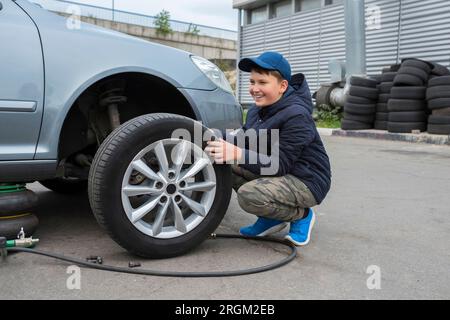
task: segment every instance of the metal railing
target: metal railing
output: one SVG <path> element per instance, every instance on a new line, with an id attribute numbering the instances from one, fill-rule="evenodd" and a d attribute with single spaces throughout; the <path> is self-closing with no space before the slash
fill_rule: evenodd
<path id="1" fill-rule="evenodd" d="M 75 12 L 81 16 L 95 18 L 148 27 L 152 29 L 156 27 L 154 23 L 157 18 L 154 16 L 144 15 L 136 13 L 118 10 L 102 7 L 61 0 L 30 0 L 30 1 L 39 5 L 45 9 L 56 12 L 74 14 Z M 195 34 L 199 35 L 231 40 L 237 41 L 237 33 L 236 31 L 197 24 L 174 20 L 170 20 L 170 28 L 174 31 L 188 33 L 189 31 L 196 30 Z"/>

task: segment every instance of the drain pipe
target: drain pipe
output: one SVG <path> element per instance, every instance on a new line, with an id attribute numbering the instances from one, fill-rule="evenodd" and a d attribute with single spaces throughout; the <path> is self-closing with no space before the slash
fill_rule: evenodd
<path id="1" fill-rule="evenodd" d="M 345 102 L 347 94 L 350 88 L 350 77 L 355 76 L 366 77 L 366 48 L 365 25 L 365 0 L 344 0 L 345 23 L 346 45 L 346 54 L 345 75 L 346 83 L 343 89 L 337 84 L 323 84 L 316 94 L 316 100 L 317 104 L 326 104 L 334 106 L 343 106 Z M 330 66 L 330 69 L 337 70 L 336 66 Z M 337 63 L 334 61 L 329 63 Z"/>
<path id="2" fill-rule="evenodd" d="M 365 0 L 344 0 L 345 18 L 346 46 L 346 60 L 347 80 L 351 75 L 360 76 L 366 76 L 366 48 L 365 25 Z"/>

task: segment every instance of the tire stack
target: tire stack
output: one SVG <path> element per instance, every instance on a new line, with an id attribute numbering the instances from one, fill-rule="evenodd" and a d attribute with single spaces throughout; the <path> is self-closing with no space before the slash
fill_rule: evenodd
<path id="1" fill-rule="evenodd" d="M 434 77 L 428 82 L 427 96 L 428 108 L 432 111 L 432 115 L 428 119 L 428 132 L 431 134 L 450 135 L 450 75 L 448 76 L 440 76 Z"/>
<path id="2" fill-rule="evenodd" d="M 344 106 L 344 117 L 341 123 L 341 128 L 344 130 L 359 130 L 372 129 L 375 118 L 376 105 L 378 98 L 377 80 L 375 80 L 357 77 L 351 77 L 350 82 L 350 91 Z"/>
<path id="3" fill-rule="evenodd" d="M 17 239 L 17 237 L 22 228 L 27 237 L 32 236 L 36 230 L 39 222 L 37 217 L 33 214 L 38 202 L 38 198 L 35 193 L 25 188 L 25 184 L 0 184 L 0 236 L 5 237 L 9 240 Z"/>
<path id="4" fill-rule="evenodd" d="M 390 98 L 390 92 L 393 85 L 393 81 L 398 72 L 392 70 L 398 69 L 396 64 L 388 68 L 383 69 L 381 77 L 381 81 L 379 85 L 379 97 L 376 109 L 375 129 L 380 130 L 387 130 L 388 122 L 388 109 L 387 105 Z"/>
<path id="5" fill-rule="evenodd" d="M 428 62 L 415 59 L 405 59 L 402 63 L 394 79 L 390 98 L 388 102 L 388 131 L 396 133 L 410 133 L 413 131 L 420 131 L 422 132 L 427 130 L 427 119 L 428 117 L 425 96 L 426 98 L 426 88 L 429 76 L 431 72 L 432 68 Z"/>

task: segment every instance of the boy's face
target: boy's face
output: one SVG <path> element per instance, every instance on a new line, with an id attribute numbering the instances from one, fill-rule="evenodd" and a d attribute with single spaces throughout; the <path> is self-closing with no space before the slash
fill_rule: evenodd
<path id="1" fill-rule="evenodd" d="M 255 71 L 251 71 L 249 93 L 253 98 L 257 107 L 264 107 L 269 106 L 278 101 L 282 96 L 286 90 L 288 86 L 287 80 L 278 81 L 280 80 L 274 76 L 270 74 L 262 74 Z"/>

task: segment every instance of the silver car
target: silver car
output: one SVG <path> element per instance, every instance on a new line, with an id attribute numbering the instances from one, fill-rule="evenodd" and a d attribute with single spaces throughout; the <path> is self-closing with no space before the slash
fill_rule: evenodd
<path id="1" fill-rule="evenodd" d="M 25 0 L 0 0 L 0 182 L 38 182 L 59 193 L 76 193 L 87 189 L 92 209 L 98 221 L 117 242 L 132 253 L 142 256 L 156 258 L 175 256 L 186 252 L 204 240 L 220 223 L 227 209 L 231 193 L 230 167 L 222 165 L 214 165 L 204 153 L 204 142 L 196 143 L 191 137 L 173 135 L 176 131 L 191 133 L 193 138 L 200 122 L 200 132 L 209 132 L 207 128 L 234 129 L 242 126 L 242 108 L 237 102 L 223 73 L 209 61 L 186 52 L 83 23 L 75 28 L 65 18 L 49 12 Z"/>

